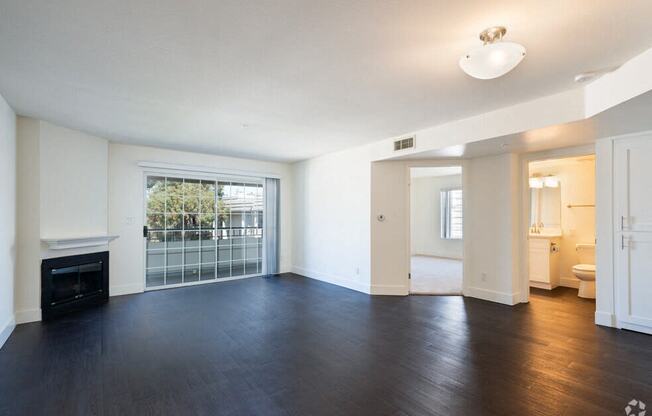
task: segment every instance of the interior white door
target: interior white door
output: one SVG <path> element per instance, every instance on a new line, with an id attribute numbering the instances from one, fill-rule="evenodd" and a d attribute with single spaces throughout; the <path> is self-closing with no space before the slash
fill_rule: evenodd
<path id="1" fill-rule="evenodd" d="M 643 332 L 652 333 L 652 165 L 652 134 L 617 140 L 614 151 L 614 188 L 615 236 L 616 268 L 615 272 L 617 311 L 617 319 L 620 327 Z"/>

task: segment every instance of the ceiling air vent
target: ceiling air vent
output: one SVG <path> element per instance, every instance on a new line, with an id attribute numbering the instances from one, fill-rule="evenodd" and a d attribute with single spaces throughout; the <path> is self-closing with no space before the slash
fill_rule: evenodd
<path id="1" fill-rule="evenodd" d="M 407 138 L 401 139 L 394 142 L 394 151 L 397 151 L 406 149 L 413 148 L 415 144 L 414 145 L 415 138 L 413 137 L 409 137 Z"/>

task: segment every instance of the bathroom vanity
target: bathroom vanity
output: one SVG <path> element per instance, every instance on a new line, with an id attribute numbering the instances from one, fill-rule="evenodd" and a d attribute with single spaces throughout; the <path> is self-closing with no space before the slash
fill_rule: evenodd
<path id="1" fill-rule="evenodd" d="M 560 285 L 559 250 L 559 246 L 561 237 L 561 233 L 536 234 L 530 233 L 528 244 L 529 254 L 529 272 L 530 286 L 538 288 L 550 290 L 555 288 Z"/>
<path id="2" fill-rule="evenodd" d="M 560 283 L 559 250 L 562 236 L 561 223 L 561 200 L 560 185 L 558 181 L 554 181 L 550 187 L 545 185 L 547 177 L 540 180 L 540 187 L 531 187 L 531 225 L 528 242 L 529 262 L 529 274 L 530 286 L 550 290 L 556 288 Z"/>

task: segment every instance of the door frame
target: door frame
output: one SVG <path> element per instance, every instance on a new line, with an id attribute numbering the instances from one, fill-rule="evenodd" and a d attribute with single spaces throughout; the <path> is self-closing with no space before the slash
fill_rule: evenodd
<path id="1" fill-rule="evenodd" d="M 469 206 L 466 202 L 468 193 L 468 175 L 466 174 L 468 167 L 468 162 L 464 159 L 438 159 L 434 160 L 412 160 L 405 162 L 406 192 L 404 199 L 406 203 L 407 227 L 407 240 L 405 246 L 407 250 L 405 254 L 407 260 L 408 272 L 411 276 L 412 271 L 411 266 L 411 241 L 412 237 L 411 228 L 412 221 L 411 214 L 411 169 L 416 168 L 439 167 L 460 167 L 461 171 L 462 183 L 461 187 L 463 194 L 463 218 L 468 218 L 468 212 Z M 469 229 L 468 221 L 463 220 L 463 235 L 462 242 L 463 246 L 462 255 L 462 293 L 459 295 L 463 296 L 467 293 L 465 276 L 467 276 L 468 268 L 467 255 L 470 251 L 470 241 L 463 236 L 468 235 Z M 409 296 L 411 293 L 411 283 L 409 275 L 404 278 Z"/>
<path id="2" fill-rule="evenodd" d="M 520 303 L 528 303 L 530 291 L 529 276 L 529 245 L 528 247 L 531 211 L 531 206 L 529 186 L 529 162 L 577 157 L 597 154 L 594 144 L 592 144 L 565 148 L 562 148 L 539 152 L 526 153 L 521 156 L 521 223 L 519 235 L 519 244 L 521 256 L 519 267 L 521 277 L 519 286 L 520 298 Z M 596 173 L 596 188 L 597 186 L 597 171 Z M 597 195 L 596 197 L 596 208 L 597 206 Z M 596 234 L 597 232 L 597 223 L 596 225 Z"/>

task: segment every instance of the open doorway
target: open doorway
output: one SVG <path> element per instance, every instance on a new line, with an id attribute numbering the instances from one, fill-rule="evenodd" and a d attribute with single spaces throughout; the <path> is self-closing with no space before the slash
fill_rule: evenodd
<path id="1" fill-rule="evenodd" d="M 562 298 L 578 303 L 585 303 L 586 315 L 591 317 L 595 309 L 595 291 L 596 283 L 595 250 L 596 221 L 595 206 L 595 156 L 591 154 L 579 156 L 532 161 L 528 162 L 528 180 L 530 200 L 529 213 L 530 224 L 527 241 L 529 286 L 531 295 Z"/>
<path id="2" fill-rule="evenodd" d="M 410 167 L 410 294 L 447 295 L 461 295 L 463 284 L 463 209 L 462 166 L 439 166 L 437 167 Z"/>

